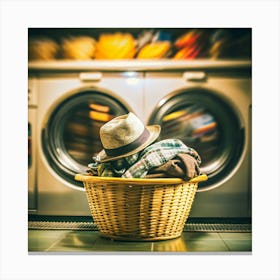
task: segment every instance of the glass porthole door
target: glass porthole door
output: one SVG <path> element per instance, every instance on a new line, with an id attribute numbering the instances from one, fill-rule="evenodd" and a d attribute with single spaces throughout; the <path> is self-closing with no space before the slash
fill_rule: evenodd
<path id="1" fill-rule="evenodd" d="M 178 92 L 170 95 L 160 102 L 158 107 L 153 112 L 149 121 L 150 124 L 160 124 L 162 128 L 160 139 L 173 138 L 181 139 L 187 145 L 197 150 L 202 159 L 201 172 L 208 175 L 208 181 L 199 184 L 200 190 L 205 190 L 213 188 L 222 180 L 229 175 L 239 160 L 243 149 L 244 141 L 244 130 L 240 124 L 237 114 L 229 104 L 214 93 L 210 91 L 202 89 L 190 89 Z"/>
<path id="2" fill-rule="evenodd" d="M 42 135 L 42 141 L 46 157 L 50 165 L 57 174 L 67 181 L 75 185 L 80 184 L 74 180 L 75 174 L 84 172 L 88 169 L 87 165 L 92 161 L 92 156 L 96 155 L 102 148 L 99 136 L 99 130 L 102 125 L 116 116 L 128 113 L 128 109 L 116 99 L 102 92 L 94 91 L 85 91 L 76 94 L 67 99 L 57 106 L 48 119 L 47 125 L 44 129 Z"/>

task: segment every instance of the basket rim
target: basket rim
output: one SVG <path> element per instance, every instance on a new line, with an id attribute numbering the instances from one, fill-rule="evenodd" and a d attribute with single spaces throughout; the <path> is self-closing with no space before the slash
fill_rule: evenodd
<path id="1" fill-rule="evenodd" d="M 170 184 L 191 183 L 198 183 L 204 181 L 208 179 L 207 175 L 205 174 L 200 175 L 193 178 L 188 181 L 186 181 L 180 178 L 131 178 L 109 177 L 104 177 L 94 176 L 86 174 L 76 174 L 75 176 L 75 180 L 84 182 L 99 183 L 108 183 L 110 184 L 115 183 L 130 184 L 144 184 L 148 185 L 155 184 Z"/>

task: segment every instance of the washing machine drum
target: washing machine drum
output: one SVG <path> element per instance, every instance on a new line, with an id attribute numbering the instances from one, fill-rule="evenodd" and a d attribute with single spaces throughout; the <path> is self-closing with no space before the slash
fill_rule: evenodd
<path id="1" fill-rule="evenodd" d="M 92 161 L 92 157 L 96 155 L 102 148 L 99 136 L 99 129 L 104 123 L 119 115 L 125 114 L 130 111 L 119 101 L 106 93 L 97 91 L 84 91 L 76 94 L 70 97 L 59 104 L 51 114 L 49 118 L 46 126 L 43 130 L 42 137 L 42 141 L 44 152 L 48 162 L 54 171 L 63 179 L 75 186 L 83 186 L 73 179 L 75 174 L 84 172 L 88 169 L 87 165 Z"/>
<path id="2" fill-rule="evenodd" d="M 237 113 L 231 104 L 227 102 L 219 95 L 214 92 L 203 89 L 191 89 L 178 92 L 160 101 L 159 105 L 152 114 L 149 121 L 150 124 L 160 124 L 162 128 L 160 139 L 173 138 L 181 139 L 186 145 L 192 147 L 200 154 L 202 161 L 201 168 L 201 172 L 208 175 L 208 181 L 199 184 L 199 191 L 209 190 L 220 186 L 223 181 L 230 176 L 240 159 L 244 146 L 244 129 Z"/>

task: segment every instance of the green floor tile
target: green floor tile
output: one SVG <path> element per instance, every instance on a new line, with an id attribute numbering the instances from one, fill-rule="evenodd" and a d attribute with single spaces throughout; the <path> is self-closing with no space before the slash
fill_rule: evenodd
<path id="1" fill-rule="evenodd" d="M 219 233 L 220 237 L 224 240 L 251 240 L 252 238 L 252 233 Z"/>
<path id="2" fill-rule="evenodd" d="M 52 245 L 63 237 L 68 231 L 52 230 L 44 231 L 46 230 L 29 230 L 28 233 L 28 251 L 32 252 L 33 251 L 44 251 L 46 250 Z"/>
<path id="3" fill-rule="evenodd" d="M 165 252 L 169 253 L 180 252 L 187 252 L 186 241 L 181 237 L 178 238 L 169 240 L 161 241 L 157 241 L 153 243 L 153 252 Z"/>
<path id="4" fill-rule="evenodd" d="M 146 241 L 122 241 L 112 240 L 101 237 L 99 237 L 93 247 L 94 251 L 104 252 L 103 251 L 109 252 L 108 251 L 114 252 L 118 251 L 123 252 L 151 252 L 152 248 L 152 242 Z"/>
<path id="5" fill-rule="evenodd" d="M 252 244 L 251 240 L 243 240 L 239 239 L 241 240 L 224 240 L 224 243 L 225 241 L 227 247 L 228 247 L 230 251 L 241 252 L 251 252 L 252 250 Z"/>
<path id="6" fill-rule="evenodd" d="M 203 251 L 216 250 L 216 246 L 218 245 L 217 250 L 221 251 L 227 250 L 226 246 L 221 241 L 221 239 L 217 233 L 206 233 L 188 232 L 184 232 L 180 238 L 169 240 L 164 241 L 154 242 L 153 247 L 153 252 L 185 252 L 197 250 L 199 251 L 200 249 Z"/>
<path id="7" fill-rule="evenodd" d="M 188 232 L 184 232 L 180 238 L 175 239 L 166 241 L 154 242 L 153 249 L 154 252 L 214 252 L 229 251 L 225 244 L 222 240 L 217 233 L 208 233 Z"/>
<path id="8" fill-rule="evenodd" d="M 181 236 L 186 240 L 193 239 L 198 240 L 202 239 L 206 240 L 220 240 L 221 238 L 218 233 L 213 232 L 215 233 L 199 232 L 183 232 Z"/>
<path id="9" fill-rule="evenodd" d="M 65 235 L 65 237 L 58 242 L 53 246 L 47 249 L 48 253 L 53 251 L 57 252 L 59 251 L 63 252 L 78 251 L 93 251 L 94 244 L 99 235 L 98 232 L 86 231 L 78 231 L 74 232 L 70 232 Z"/>
<path id="10" fill-rule="evenodd" d="M 70 232 L 69 230 L 28 230 L 28 237 L 31 238 L 37 238 L 46 237 L 57 238 L 62 236 Z"/>
<path id="11" fill-rule="evenodd" d="M 206 240 L 200 239 L 202 240 L 189 240 L 185 241 L 186 252 L 224 252 L 228 251 L 228 249 L 222 240 Z"/>

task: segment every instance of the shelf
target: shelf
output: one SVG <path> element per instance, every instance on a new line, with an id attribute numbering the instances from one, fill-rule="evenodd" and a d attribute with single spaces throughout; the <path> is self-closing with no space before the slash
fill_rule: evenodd
<path id="1" fill-rule="evenodd" d="M 90 60 L 84 61 L 64 60 L 42 61 L 35 61 L 27 63 L 29 71 L 97 71 L 145 71 L 177 70 L 222 69 L 237 69 L 251 68 L 251 60 L 221 60 L 205 59 L 183 60 L 162 59 L 154 60 L 149 60 L 131 59 L 129 60 Z"/>

